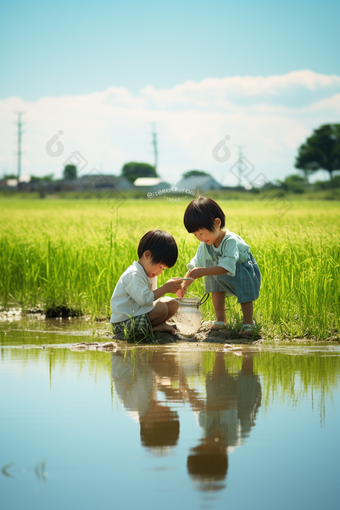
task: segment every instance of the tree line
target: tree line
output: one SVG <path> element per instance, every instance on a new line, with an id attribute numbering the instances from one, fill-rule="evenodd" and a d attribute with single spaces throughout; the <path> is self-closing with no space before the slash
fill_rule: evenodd
<path id="1" fill-rule="evenodd" d="M 314 130 L 310 137 L 299 147 L 295 162 L 295 168 L 303 172 L 303 177 L 297 174 L 288 176 L 284 181 L 277 181 L 277 186 L 297 192 L 301 192 L 308 183 L 309 176 L 315 172 L 321 170 L 328 171 L 332 185 L 339 188 L 339 183 L 340 177 L 333 178 L 333 173 L 340 170 L 340 124 L 325 124 Z M 154 166 L 143 162 L 130 162 L 125 164 L 122 168 L 120 176 L 133 183 L 137 178 L 144 177 L 159 177 Z M 69 164 L 64 167 L 63 174 L 63 178 L 67 180 L 77 179 L 77 166 Z M 203 176 L 201 175 L 210 176 L 209 173 L 199 170 L 191 170 L 182 174 L 182 177 Z M 31 182 L 49 182 L 53 181 L 53 174 L 41 177 L 31 176 Z M 3 179 L 16 179 L 16 175 L 4 175 Z"/>

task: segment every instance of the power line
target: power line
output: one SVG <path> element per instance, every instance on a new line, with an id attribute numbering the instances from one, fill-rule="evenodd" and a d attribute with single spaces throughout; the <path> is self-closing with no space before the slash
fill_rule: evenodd
<path id="1" fill-rule="evenodd" d="M 152 143 L 154 150 L 154 165 L 156 174 L 157 174 L 158 162 L 158 144 L 156 127 L 156 123 L 152 123 Z"/>
<path id="2" fill-rule="evenodd" d="M 238 178 L 240 185 L 242 182 L 242 178 L 243 160 L 243 150 L 244 146 L 243 145 L 239 145 L 238 162 Z"/>
<path id="3" fill-rule="evenodd" d="M 22 115 L 26 112 L 22 112 L 18 111 L 20 112 L 15 112 L 18 114 L 17 129 L 17 144 L 18 148 L 17 155 L 17 186 L 18 190 L 20 189 L 20 185 L 21 167 L 21 157 L 22 153 L 21 149 L 22 135 L 22 124 L 23 126 L 22 119 Z"/>

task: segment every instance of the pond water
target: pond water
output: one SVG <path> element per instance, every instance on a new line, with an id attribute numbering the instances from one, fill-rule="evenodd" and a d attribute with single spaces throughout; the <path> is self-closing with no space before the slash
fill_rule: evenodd
<path id="1" fill-rule="evenodd" d="M 223 345 L 187 343 L 164 346 L 131 347 L 123 344 L 113 352 L 72 352 L 69 345 L 92 338 L 93 326 L 81 320 L 43 320 L 14 318 L 0 322 L 0 502 L 3 509 L 118 508 L 172 509 L 177 507 L 211 509 L 227 508 L 284 509 L 288 508 L 331 509 L 339 508 L 340 410 L 340 347 L 336 345 L 244 346 L 241 351 L 224 352 Z"/>

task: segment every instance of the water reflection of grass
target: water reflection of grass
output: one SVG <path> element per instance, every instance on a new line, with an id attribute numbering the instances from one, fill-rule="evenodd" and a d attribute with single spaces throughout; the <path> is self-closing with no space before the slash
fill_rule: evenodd
<path id="1" fill-rule="evenodd" d="M 149 229 L 160 228 L 170 231 L 178 241 L 180 257 L 175 267 L 164 272 L 158 284 L 162 284 L 168 277 L 184 275 L 187 264 L 197 249 L 197 243 L 183 228 L 182 220 L 185 203 L 172 204 L 166 207 L 151 201 L 128 201 L 113 218 L 105 206 L 85 201 L 71 201 L 37 202 L 29 201 L 13 201 L 0 203 L 2 218 L 0 246 L 0 264 L 2 268 L 0 295 L 3 305 L 14 300 L 25 306 L 40 304 L 49 309 L 63 306 L 73 311 L 108 316 L 110 297 L 119 276 L 136 257 L 136 247 L 141 236 Z M 309 203 L 295 203 L 291 211 L 281 219 L 262 203 L 220 202 L 227 215 L 227 227 L 243 236 L 249 242 L 262 270 L 263 284 L 260 298 L 256 303 L 256 316 L 266 337 L 292 337 L 338 338 L 340 283 L 339 273 L 340 265 L 340 240 L 339 203 L 314 202 L 312 210 Z M 239 306 L 232 297 L 228 302 L 227 318 L 233 324 L 240 319 Z M 214 316 L 211 301 L 202 308 L 206 318 Z M 192 288 L 193 293 L 201 295 L 203 291 L 202 282 L 197 280 Z"/>
<path id="2" fill-rule="evenodd" d="M 10 368 L 12 362 L 13 370 L 17 371 L 19 369 L 24 373 L 31 367 L 34 372 L 38 364 L 43 367 L 48 366 L 50 385 L 53 383 L 53 379 L 58 370 L 58 376 L 64 376 L 68 368 L 76 366 L 78 376 L 86 371 L 90 377 L 97 378 L 111 373 L 110 354 L 105 352 L 88 351 L 82 352 L 72 352 L 67 348 L 63 348 L 39 349 L 41 348 L 25 349 L 10 348 L 0 350 L 1 356 L 1 362 L 6 364 Z"/>
<path id="3" fill-rule="evenodd" d="M 15 465 L 15 463 L 14 462 L 10 462 L 2 467 L 1 472 L 6 477 L 14 479 L 15 478 L 12 474 L 8 472 L 8 468 L 9 469 Z"/>
<path id="4" fill-rule="evenodd" d="M 294 355 L 275 352 L 263 352 L 254 354 L 254 373 L 261 375 L 262 395 L 262 406 L 268 409 L 276 401 L 296 405 L 309 395 L 313 395 L 312 403 L 317 405 L 322 422 L 325 416 L 325 398 L 332 395 L 340 381 L 340 357 L 337 353 L 324 355 L 316 354 Z M 214 351 L 202 352 L 202 360 L 201 367 L 203 379 L 213 371 L 216 355 Z M 243 357 L 236 357 L 231 353 L 225 355 L 225 366 L 229 373 L 236 373 L 242 369 Z"/>
<path id="5" fill-rule="evenodd" d="M 276 401 L 285 404 L 296 405 L 309 398 L 319 411 L 321 421 L 323 421 L 325 412 L 325 399 L 333 394 L 340 382 L 340 358 L 338 354 L 329 352 L 325 354 L 315 353 L 292 355 L 279 352 L 262 352 L 247 354 L 254 357 L 254 373 L 261 376 L 262 396 L 262 407 L 269 410 Z M 77 367 L 78 378 L 84 372 L 96 380 L 100 378 L 109 376 L 111 380 L 111 353 L 95 351 L 72 352 L 66 348 L 45 350 L 37 349 L 1 349 L 1 362 L 11 366 L 10 362 L 16 361 L 14 369 L 24 371 L 32 364 L 32 371 L 36 370 L 37 365 L 48 366 L 51 387 L 55 377 L 63 377 L 67 369 Z M 214 351 L 195 353 L 194 369 L 192 373 L 186 373 L 186 378 L 191 388 L 201 388 L 205 386 L 206 377 L 210 375 L 214 367 L 216 355 Z M 151 349 L 128 349 L 123 354 L 123 358 L 127 364 L 131 365 L 133 372 L 136 365 L 142 361 L 147 364 L 154 363 L 155 354 L 159 359 L 159 351 Z M 237 374 L 242 368 L 243 356 L 237 357 L 230 354 L 224 354 L 225 366 L 229 374 Z M 180 385 L 181 373 L 181 356 L 187 354 L 178 352 L 173 354 L 179 364 L 179 368 L 174 371 L 171 377 L 172 387 L 176 388 Z M 159 366 L 159 374 L 167 370 L 165 362 L 165 367 Z M 114 392 L 111 381 L 111 392 L 113 401 Z"/>
<path id="6" fill-rule="evenodd" d="M 202 374 L 204 377 L 208 374 L 212 372 L 214 367 L 216 355 L 215 351 L 207 351 L 202 353 Z M 242 364 L 242 357 L 235 356 L 231 354 L 232 355 L 225 355 L 224 360 L 225 358 L 225 365 L 228 372 L 232 373 L 241 370 Z"/>
<path id="7" fill-rule="evenodd" d="M 261 376 L 263 396 L 262 400 L 264 407 L 270 407 L 271 403 L 278 399 L 283 403 L 287 401 L 294 405 L 298 404 L 303 398 L 312 395 L 312 404 L 317 403 L 320 414 L 321 421 L 323 421 L 325 414 L 325 400 L 326 396 L 332 396 L 333 392 L 338 386 L 340 379 L 340 357 L 337 353 L 324 355 L 317 354 L 297 355 L 284 354 L 284 353 L 263 352 L 254 357 L 254 371 Z"/>

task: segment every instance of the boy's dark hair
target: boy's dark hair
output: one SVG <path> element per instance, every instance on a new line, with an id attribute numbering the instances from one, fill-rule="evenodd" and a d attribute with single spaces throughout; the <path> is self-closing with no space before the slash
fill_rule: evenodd
<path id="1" fill-rule="evenodd" d="M 143 446 L 151 448 L 161 448 L 175 446 L 178 441 L 180 433 L 180 424 L 178 414 L 167 407 L 157 404 L 156 409 L 148 409 L 144 415 L 140 419 L 140 432 L 141 442 Z M 157 415 L 157 411 L 161 411 L 161 413 Z"/>
<path id="2" fill-rule="evenodd" d="M 184 216 L 184 225 L 189 233 L 195 232 L 204 228 L 211 232 L 215 231 L 215 225 L 214 220 L 218 217 L 221 221 L 221 228 L 225 227 L 225 215 L 220 206 L 215 201 L 208 197 L 200 196 L 188 204 Z"/>
<path id="3" fill-rule="evenodd" d="M 174 266 L 178 257 L 178 250 L 176 242 L 172 235 L 170 233 L 160 230 L 153 230 L 146 233 L 139 242 L 138 253 L 140 259 L 145 251 L 151 251 L 152 262 L 155 264 L 160 263 L 170 268 Z"/>

